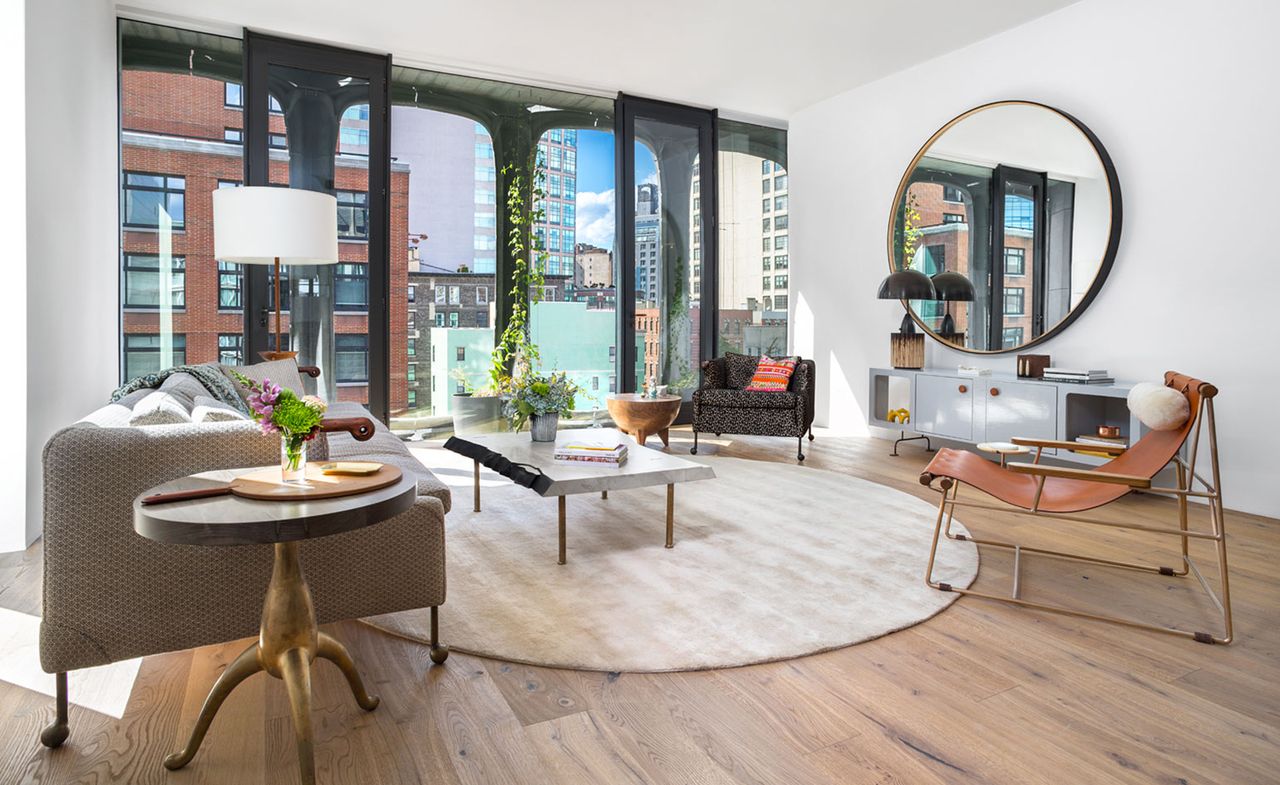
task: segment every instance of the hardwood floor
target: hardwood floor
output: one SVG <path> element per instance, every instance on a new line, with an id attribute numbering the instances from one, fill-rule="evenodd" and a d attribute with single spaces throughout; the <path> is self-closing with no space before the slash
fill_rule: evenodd
<path id="1" fill-rule="evenodd" d="M 1238 642 L 1226 648 L 967 598 L 924 624 L 860 645 L 797 660 L 721 671 L 657 674 L 573 672 L 517 665 L 454 653 L 444 666 L 431 667 L 426 647 L 392 638 L 354 621 L 333 626 L 332 632 L 346 642 L 383 705 L 371 714 L 357 708 L 336 667 L 316 665 L 314 718 L 320 783 L 393 783 L 581 785 L 626 784 L 965 783 L 1275 783 L 1280 780 L 1280 583 L 1275 566 L 1280 547 L 1280 521 L 1230 512 L 1227 519 Z M 53 715 L 51 698 L 0 682 L 0 782 L 285 783 L 298 781 L 287 701 L 280 681 L 255 677 L 230 695 L 194 762 L 180 773 L 165 772 L 160 759 L 179 746 L 215 676 L 247 642 L 145 658 L 123 719 L 71 706 L 71 740 L 57 752 L 40 747 L 36 733 Z M 1153 615 L 1160 621 L 1209 624 L 1212 613 L 1193 580 L 1123 575 L 1067 562 L 1026 557 L 1024 596 L 1058 599 L 1069 593 L 1085 606 Z M 887 441 L 818 437 L 804 466 L 852 474 L 935 500 L 915 479 L 928 456 L 912 444 L 891 459 Z M 1088 543 L 1101 556 L 1173 554 L 1119 531 L 1081 533 L 1025 523 L 1009 526 L 1007 515 L 971 511 L 959 518 L 975 533 L 1017 534 L 1031 544 L 1070 549 Z M 39 613 L 39 548 L 0 558 L 0 606 Z M 793 440 L 724 438 L 721 455 L 793 462 Z M 977 587 L 1005 592 L 1012 560 L 1000 551 L 984 549 Z M 1108 514 L 1168 520 L 1174 506 L 1164 499 L 1133 496 Z M 672 431 L 674 450 L 689 434 Z"/>

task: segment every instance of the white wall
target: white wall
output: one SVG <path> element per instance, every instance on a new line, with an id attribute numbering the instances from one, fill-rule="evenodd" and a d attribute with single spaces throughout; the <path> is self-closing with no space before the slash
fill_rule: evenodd
<path id="1" fill-rule="evenodd" d="M 888 365 L 888 336 L 902 318 L 899 304 L 875 300 L 876 285 L 888 271 L 883 238 L 897 182 L 919 145 L 948 120 L 972 106 L 999 99 L 1026 98 L 1055 106 L 1078 117 L 1097 134 L 1115 160 L 1124 200 L 1124 229 L 1118 256 L 1108 282 L 1087 312 L 1061 335 L 1034 350 L 1052 354 L 1055 364 L 1109 368 L 1124 380 L 1154 380 L 1171 368 L 1211 381 L 1221 389 L 1217 402 L 1226 505 L 1237 509 L 1280 517 L 1273 456 L 1280 441 L 1280 310 L 1273 305 L 1280 288 L 1280 253 L 1268 237 L 1280 172 L 1276 142 L 1280 121 L 1280 73 L 1273 56 L 1274 33 L 1280 26 L 1280 5 L 1266 0 L 1240 0 L 1212 4 L 1187 0 L 1087 0 L 1010 31 L 804 109 L 790 117 L 789 154 L 793 224 L 794 341 L 798 352 L 819 362 L 818 422 L 840 430 L 866 434 L 867 367 Z M 935 368 L 978 363 L 1011 373 L 1014 356 L 974 357 L 930 342 L 927 363 Z"/>
<path id="2" fill-rule="evenodd" d="M 42 483 L 40 465 L 42 446 L 53 432 L 100 406 L 117 381 L 118 288 L 116 51 L 114 10 L 106 0 L 28 0 L 26 7 L 26 323 L 26 375 L 12 383 L 25 386 L 27 413 L 25 512 L 20 494 L 5 496 L 5 515 L 0 518 L 0 549 L 22 547 L 40 536 Z"/>

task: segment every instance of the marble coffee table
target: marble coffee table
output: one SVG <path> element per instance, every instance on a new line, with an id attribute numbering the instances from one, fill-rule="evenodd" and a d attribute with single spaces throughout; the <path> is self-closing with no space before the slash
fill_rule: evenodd
<path id="1" fill-rule="evenodd" d="M 661 485 L 666 485 L 666 548 L 674 548 L 674 510 L 675 486 L 680 483 L 715 478 L 712 467 L 639 445 L 629 448 L 628 460 L 619 468 L 598 467 L 587 464 L 580 466 L 557 463 L 553 460 L 554 444 L 550 442 L 533 442 L 528 433 L 499 433 L 450 438 L 444 447 L 474 460 L 474 511 L 480 512 L 480 467 L 484 465 L 544 497 L 558 497 L 558 564 L 566 563 L 566 500 L 569 495 L 596 493 L 607 499 L 609 492 Z"/>

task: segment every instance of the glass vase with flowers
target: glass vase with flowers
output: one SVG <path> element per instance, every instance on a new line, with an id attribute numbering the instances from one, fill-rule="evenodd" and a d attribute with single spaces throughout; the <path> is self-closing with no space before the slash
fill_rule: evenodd
<path id="1" fill-rule="evenodd" d="M 264 434 L 278 433 L 281 441 L 281 467 L 282 481 L 291 484 L 305 484 L 305 472 L 307 460 L 307 445 L 321 430 L 321 425 L 327 406 L 325 402 L 313 395 L 299 396 L 295 391 L 285 388 L 266 379 L 258 383 L 239 373 L 234 373 L 236 380 L 249 391 L 248 401 L 253 417 L 260 424 Z"/>

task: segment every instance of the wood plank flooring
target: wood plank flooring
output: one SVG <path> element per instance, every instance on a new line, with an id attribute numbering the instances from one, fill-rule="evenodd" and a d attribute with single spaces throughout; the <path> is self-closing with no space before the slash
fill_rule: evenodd
<path id="1" fill-rule="evenodd" d="M 1227 516 L 1238 643 L 1221 647 L 967 598 L 923 625 L 857 646 L 792 661 L 720 671 L 666 674 L 623 674 L 551 670 L 454 653 L 445 665 L 432 667 L 425 647 L 387 636 L 356 622 L 334 625 L 383 703 L 371 714 L 357 708 L 336 668 L 317 664 L 314 681 L 318 771 L 320 783 L 499 785 L 902 783 L 908 785 L 1035 783 L 1280 783 L 1280 521 L 1231 512 Z M 286 783 L 298 781 L 287 702 L 280 682 L 257 676 L 230 695 L 194 762 L 180 773 L 165 772 L 160 760 L 183 740 L 212 681 L 247 641 L 145 658 L 122 720 L 72 706 L 72 734 L 65 748 L 51 752 L 38 745 L 37 732 L 52 716 L 52 699 L 0 682 L 0 783 Z M 1069 591 L 1086 607 L 1149 614 L 1164 622 L 1210 622 L 1212 611 L 1193 580 L 1124 575 L 1066 562 L 1026 557 L 1024 596 L 1059 600 Z M 887 484 L 934 501 L 916 479 L 928 456 L 909 444 L 893 459 L 884 440 L 819 437 L 805 464 Z M 1086 532 L 1017 522 L 1003 514 L 969 511 L 960 517 L 974 532 L 1020 537 L 1030 544 L 1063 549 L 1090 547 L 1101 556 L 1170 557 L 1174 550 L 1118 531 Z M 0 607 L 39 613 L 39 546 L 0 558 Z M 728 437 L 716 441 L 723 456 L 793 462 L 793 440 Z M 983 549 L 978 587 L 1001 593 L 1009 583 L 1011 559 L 999 550 Z M 1161 498 L 1131 497 L 1108 513 L 1153 521 L 1172 520 L 1173 504 Z M 673 449 L 689 434 L 673 432 Z"/>

